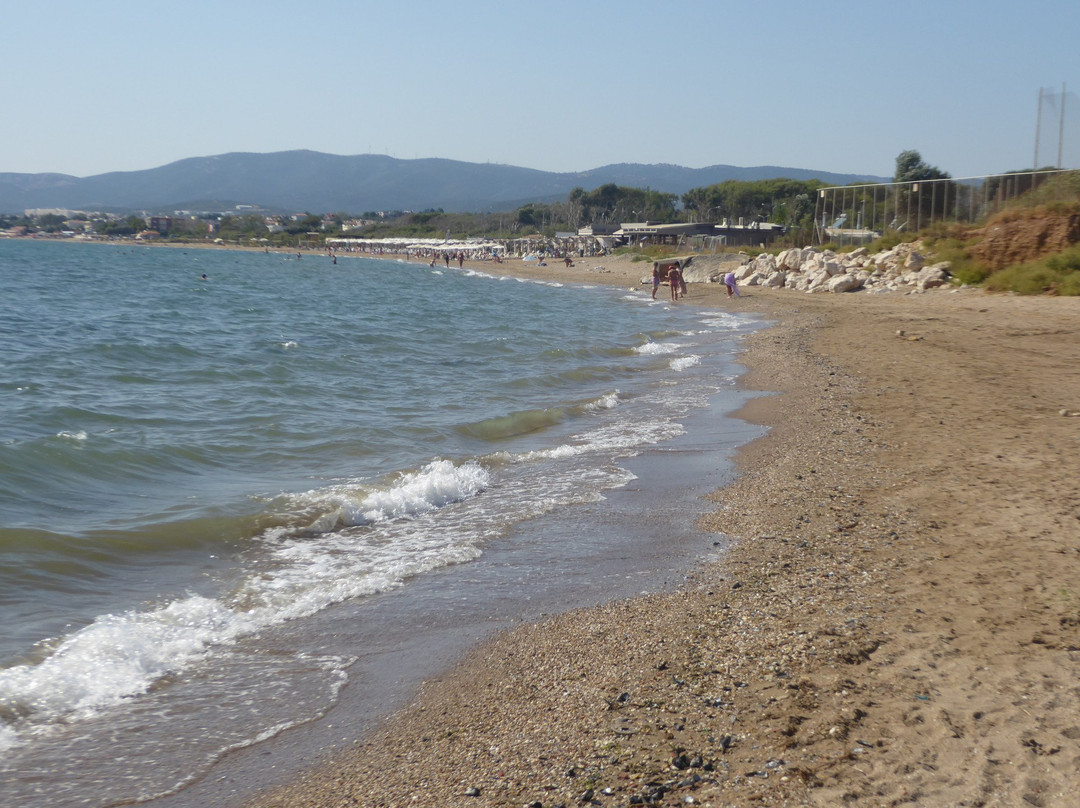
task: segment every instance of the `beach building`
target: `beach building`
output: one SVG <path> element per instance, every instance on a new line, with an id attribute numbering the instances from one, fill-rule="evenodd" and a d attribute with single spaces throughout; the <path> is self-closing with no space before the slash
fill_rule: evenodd
<path id="1" fill-rule="evenodd" d="M 713 225 L 709 223 L 692 223 L 660 224 L 648 222 L 621 223 L 620 228 L 614 234 L 617 238 L 621 238 L 625 243 L 637 245 L 678 245 L 686 243 L 687 239 L 693 236 L 707 235 L 711 233 Z"/>
<path id="2" fill-rule="evenodd" d="M 693 223 L 661 224 L 648 222 L 624 223 L 613 234 L 614 238 L 625 244 L 683 246 L 698 250 L 706 250 L 724 247 L 766 247 L 786 230 L 782 225 L 766 222 L 756 222 L 732 224 L 725 220 L 720 223 L 707 222 Z"/>
<path id="3" fill-rule="evenodd" d="M 726 220 L 713 226 L 713 231 L 709 236 L 710 240 L 706 248 L 715 247 L 766 247 L 787 230 L 784 226 L 776 223 L 755 221 L 744 224 L 741 218 L 737 224 L 731 224 Z"/>

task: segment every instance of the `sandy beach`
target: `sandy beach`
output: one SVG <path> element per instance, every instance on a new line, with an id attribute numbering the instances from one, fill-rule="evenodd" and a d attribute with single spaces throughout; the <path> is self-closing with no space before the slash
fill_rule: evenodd
<path id="1" fill-rule="evenodd" d="M 770 427 L 769 434 L 740 451 L 738 481 L 715 494 L 704 527 L 737 540 L 719 563 L 703 563 L 681 590 L 571 612 L 497 635 L 442 676 L 423 685 L 411 703 L 331 764 L 250 802 L 251 808 L 323 808 L 351 806 L 794 805 L 1067 806 L 1080 790 L 1080 494 L 1080 299 L 1030 298 L 943 289 L 920 294 L 814 294 L 752 288 L 731 302 L 719 286 L 691 285 L 685 305 L 715 306 L 764 314 L 775 324 L 746 341 L 744 386 L 779 394 L 757 397 L 739 416 Z M 607 257 L 542 267 L 515 261 L 477 265 L 482 271 L 637 287 L 650 265 Z"/>

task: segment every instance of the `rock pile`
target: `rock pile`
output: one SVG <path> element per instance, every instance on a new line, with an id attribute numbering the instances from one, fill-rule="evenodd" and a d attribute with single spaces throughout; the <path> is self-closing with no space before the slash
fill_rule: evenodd
<path id="1" fill-rule="evenodd" d="M 920 242 L 901 243 L 893 249 L 870 255 L 866 248 L 859 248 L 849 253 L 836 253 L 830 250 L 820 251 L 812 247 L 788 249 L 776 255 L 762 254 L 745 262 L 735 270 L 735 277 L 741 285 L 791 289 L 810 292 L 847 292 L 863 289 L 870 292 L 903 291 L 923 291 L 948 284 L 950 277 L 948 261 L 927 265 L 925 257 L 919 252 Z"/>

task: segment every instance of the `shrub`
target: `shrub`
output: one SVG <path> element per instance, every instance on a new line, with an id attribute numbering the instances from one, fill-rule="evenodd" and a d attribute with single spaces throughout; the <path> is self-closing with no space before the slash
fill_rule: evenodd
<path id="1" fill-rule="evenodd" d="M 955 280 L 965 284 L 973 285 L 982 283 L 992 272 L 991 268 L 973 258 L 969 249 L 970 243 L 958 237 L 963 231 L 950 228 L 943 228 L 939 230 L 940 235 L 929 236 L 924 242 L 933 255 L 935 261 L 948 261 L 950 265 L 950 272 Z"/>
<path id="2" fill-rule="evenodd" d="M 1037 188 L 1009 202 L 1008 207 L 1013 208 L 1031 208 L 1045 205 L 1058 206 L 1073 206 L 1080 201 L 1080 172 L 1072 171 L 1052 176 L 1040 183 Z"/>
<path id="3" fill-rule="evenodd" d="M 870 253 L 874 253 L 881 252 L 892 249 L 902 243 L 910 242 L 916 240 L 916 236 L 912 234 L 895 231 L 889 231 L 879 238 L 870 243 L 867 248 Z"/>
<path id="4" fill-rule="evenodd" d="M 1012 266 L 994 273 L 987 278 L 985 286 L 991 291 L 1012 291 L 1019 294 L 1054 294 L 1074 296 L 1080 295 L 1080 244 L 1057 254 L 1038 260 Z"/>

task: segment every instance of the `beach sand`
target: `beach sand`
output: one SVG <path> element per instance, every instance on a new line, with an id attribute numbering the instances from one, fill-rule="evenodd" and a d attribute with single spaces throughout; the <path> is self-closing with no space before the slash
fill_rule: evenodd
<path id="1" fill-rule="evenodd" d="M 738 481 L 716 493 L 705 527 L 737 539 L 719 563 L 703 563 L 681 590 L 563 614 L 504 633 L 477 648 L 445 675 L 422 686 L 413 701 L 335 761 L 249 803 L 254 808 L 366 806 L 785 805 L 1074 806 L 1080 787 L 1080 502 L 1080 300 L 989 295 L 974 290 L 834 295 L 751 288 L 731 302 L 716 285 L 691 285 L 687 305 L 711 305 L 768 315 L 775 324 L 746 340 L 744 386 L 780 394 L 755 398 L 739 416 L 772 429 L 740 452 Z M 482 271 L 638 287 L 650 264 L 602 257 L 543 269 L 518 262 L 477 265 Z"/>

